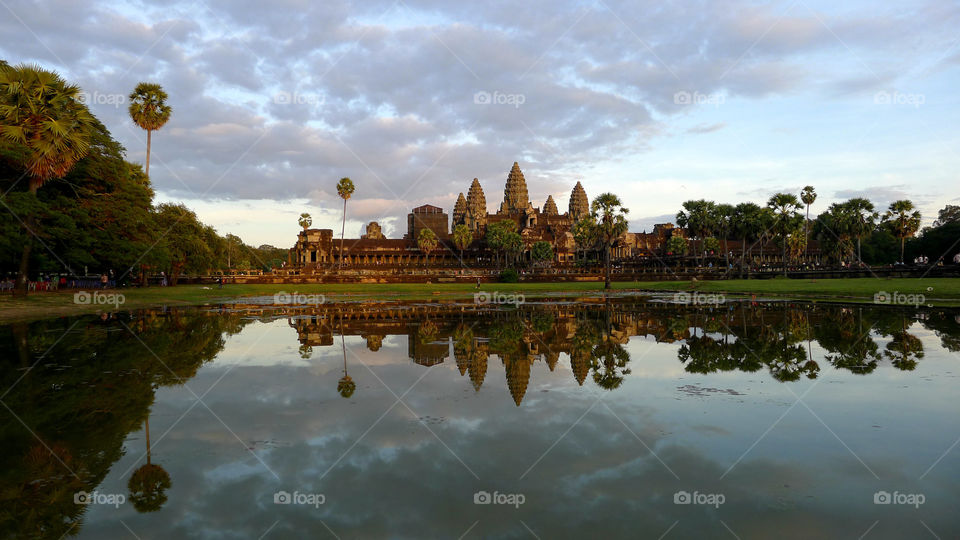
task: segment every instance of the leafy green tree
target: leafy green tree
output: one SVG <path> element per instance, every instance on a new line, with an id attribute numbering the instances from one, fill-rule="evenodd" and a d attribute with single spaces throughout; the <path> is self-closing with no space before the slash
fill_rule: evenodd
<path id="1" fill-rule="evenodd" d="M 537 264 L 547 264 L 552 261 L 554 256 L 552 247 L 549 242 L 543 241 L 536 241 L 531 248 L 531 259 Z"/>
<path id="2" fill-rule="evenodd" d="M 938 218 L 934 221 L 933 226 L 938 227 L 951 223 L 955 223 L 960 222 L 960 205 L 947 205 L 938 212 Z"/>
<path id="3" fill-rule="evenodd" d="M 512 231 L 508 231 L 503 235 L 502 248 L 505 258 L 510 264 L 515 265 L 524 248 L 522 237 L 518 232 Z"/>
<path id="4" fill-rule="evenodd" d="M 132 120 L 140 127 L 148 132 L 145 168 L 146 174 L 149 178 L 149 173 L 151 149 L 151 139 L 152 131 L 160 129 L 166 124 L 170 117 L 172 109 L 166 102 L 168 96 L 159 84 L 140 82 L 129 96 L 130 104 L 128 111 Z"/>
<path id="5" fill-rule="evenodd" d="M 592 216 L 587 216 L 572 225 L 571 232 L 574 238 L 575 246 L 578 253 L 583 252 L 585 257 L 587 252 L 595 249 L 597 242 L 597 234 L 596 223 Z"/>
<path id="6" fill-rule="evenodd" d="M 455 227 L 452 234 L 454 243 L 460 253 L 461 264 L 462 262 L 463 254 L 463 250 L 469 246 L 473 240 L 473 233 L 466 224 L 461 223 Z"/>
<path id="7" fill-rule="evenodd" d="M 732 233 L 741 240 L 741 255 L 740 260 L 741 268 L 745 265 L 748 269 L 751 265 L 747 260 L 747 246 L 750 245 L 750 251 L 752 255 L 753 243 L 759 240 L 761 229 L 761 215 L 762 211 L 761 207 L 754 203 L 740 203 L 734 209 L 731 219 L 731 225 Z"/>
<path id="8" fill-rule="evenodd" d="M 417 240 L 417 245 L 421 252 L 423 252 L 428 262 L 430 253 L 436 249 L 438 245 L 438 240 L 436 234 L 429 228 L 420 229 Z"/>
<path id="9" fill-rule="evenodd" d="M 618 238 L 627 232 L 628 226 L 626 215 L 630 210 L 623 206 L 619 198 L 611 193 L 603 193 L 595 198 L 591 204 L 591 216 L 596 224 L 595 231 L 604 253 L 605 275 L 604 288 L 609 289 L 611 285 L 610 279 L 611 263 L 611 250 Z"/>
<path id="10" fill-rule="evenodd" d="M 629 354 L 623 346 L 615 341 L 609 333 L 605 332 L 602 336 L 600 342 L 593 347 L 591 355 L 594 360 L 592 364 L 594 382 L 601 388 L 605 390 L 613 390 L 621 386 L 626 376 L 631 373 L 631 369 L 626 367 L 630 359 Z"/>
<path id="11" fill-rule="evenodd" d="M 214 256 L 209 247 L 208 236 L 204 226 L 197 218 L 196 214 L 181 204 L 164 203 L 157 206 L 156 219 L 158 227 L 163 231 L 167 231 L 162 242 L 164 251 L 166 255 L 166 266 L 169 270 L 172 285 L 176 285 L 179 277 L 186 272 L 203 272 L 207 270 Z"/>
<path id="12" fill-rule="evenodd" d="M 697 250 L 697 257 L 698 263 L 702 265 L 703 260 L 702 255 L 704 250 L 702 244 L 703 240 L 708 237 L 712 236 L 717 227 L 716 218 L 717 220 L 716 205 L 713 201 L 699 200 L 689 200 L 683 203 L 683 210 L 679 212 L 676 217 L 677 224 L 682 227 L 687 229 L 690 237 L 697 239 L 701 244 Z"/>
<path id="13" fill-rule="evenodd" d="M 248 256 L 245 256 L 245 253 L 248 248 L 238 236 L 231 234 L 227 234 L 223 241 L 226 258 L 226 268 L 231 269 L 235 268 L 246 269 L 250 268 L 250 261 Z"/>
<path id="14" fill-rule="evenodd" d="M 509 249 L 516 247 L 516 238 L 509 235 L 516 234 L 516 223 L 511 220 L 504 220 L 492 223 L 487 226 L 485 239 L 488 247 L 496 254 L 498 267 L 501 255 L 507 256 Z"/>
<path id="15" fill-rule="evenodd" d="M 779 237 L 782 245 L 782 255 L 783 272 L 785 276 L 787 272 L 787 254 L 788 236 L 796 232 L 799 224 L 798 221 L 799 216 L 798 212 L 801 206 L 796 196 L 791 194 L 783 193 L 778 193 L 771 197 L 767 205 L 774 213 L 774 220 L 773 229 Z"/>
<path id="16" fill-rule="evenodd" d="M 342 222 L 341 239 L 339 265 L 342 268 L 345 225 L 346 208 L 347 200 L 351 197 L 355 190 L 355 186 L 350 178 L 345 177 L 340 179 L 336 187 L 339 197 L 343 199 L 343 211 Z"/>
<path id="17" fill-rule="evenodd" d="M 715 253 L 720 250 L 720 244 L 718 240 L 714 237 L 708 237 L 703 240 L 702 247 L 707 252 L 711 252 Z"/>
<path id="18" fill-rule="evenodd" d="M 908 200 L 898 200 L 890 204 L 888 210 L 883 217 L 883 223 L 891 233 L 900 240 L 900 262 L 904 262 L 904 248 L 906 238 L 912 237 L 918 231 L 921 221 L 921 215 L 919 211 L 916 211 L 912 202 Z"/>
<path id="19" fill-rule="evenodd" d="M 88 153 L 95 120 L 85 105 L 79 101 L 80 88 L 67 82 L 56 73 L 36 66 L 24 64 L 12 67 L 5 64 L 0 67 L 0 137 L 20 147 L 19 163 L 28 178 L 28 192 L 35 197 L 39 188 L 52 179 L 61 178 L 81 159 Z M 31 213 L 23 217 L 23 225 L 26 230 L 21 256 L 16 287 L 17 294 L 26 295 L 30 260 L 36 219 Z"/>
<path id="20" fill-rule="evenodd" d="M 666 245 L 667 255 L 673 255 L 682 256 L 686 254 L 688 247 L 688 242 L 686 238 L 678 235 L 674 235 L 669 238 Z"/>

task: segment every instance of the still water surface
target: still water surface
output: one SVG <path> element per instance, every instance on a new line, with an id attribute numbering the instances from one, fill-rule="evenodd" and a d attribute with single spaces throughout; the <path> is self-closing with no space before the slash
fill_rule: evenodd
<path id="1" fill-rule="evenodd" d="M 960 311 L 950 309 L 734 302 L 712 307 L 690 307 L 636 298 L 553 302 L 500 309 L 457 304 L 330 305 L 317 307 L 228 306 L 125 313 L 0 327 L 3 366 L 0 532 L 11 537 L 141 538 L 435 538 L 627 537 L 632 538 L 955 538 L 960 536 L 960 388 Z"/>

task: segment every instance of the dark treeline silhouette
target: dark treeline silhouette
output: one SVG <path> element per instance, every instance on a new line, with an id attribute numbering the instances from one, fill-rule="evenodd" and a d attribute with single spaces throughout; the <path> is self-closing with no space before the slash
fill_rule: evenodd
<path id="1" fill-rule="evenodd" d="M 671 238 L 661 250 L 666 257 L 688 257 L 701 267 L 709 259 L 711 263 L 747 267 L 770 260 L 773 252 L 783 268 L 793 264 L 842 265 L 910 263 L 924 256 L 929 264 L 952 263 L 957 250 L 956 239 L 960 234 L 960 207 L 947 205 L 931 227 L 920 228 L 922 217 L 911 200 L 896 200 L 885 208 L 878 208 L 867 198 L 856 198 L 832 204 L 812 219 L 809 212 L 817 197 L 814 187 L 806 186 L 799 194 L 777 193 L 770 197 L 765 207 L 752 203 L 720 204 L 704 199 L 686 201 L 676 216 L 677 224 L 685 229 L 686 238 Z"/>
<path id="2" fill-rule="evenodd" d="M 122 454 L 125 438 L 146 424 L 157 388 L 181 384 L 195 375 L 199 367 L 222 350 L 227 335 L 239 332 L 245 322 L 237 315 L 175 310 L 80 318 L 67 335 L 63 335 L 74 322 L 63 319 L 0 326 L 0 357 L 3 389 L 10 389 L 3 401 L 12 409 L 0 426 L 2 460 L 5 465 L 0 473 L 0 530 L 16 538 L 58 538 L 78 532 L 87 506 L 75 503 L 74 495 L 80 491 L 93 492 Z M 129 500 L 138 511 L 156 511 L 167 497 L 163 492 L 172 482 L 162 467 L 151 462 L 148 452 L 147 463 L 131 474 Z"/>

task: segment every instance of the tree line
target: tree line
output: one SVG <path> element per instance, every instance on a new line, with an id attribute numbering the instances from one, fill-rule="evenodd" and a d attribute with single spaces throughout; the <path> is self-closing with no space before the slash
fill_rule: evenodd
<path id="1" fill-rule="evenodd" d="M 834 203 L 814 218 L 810 219 L 810 206 L 818 199 L 814 187 L 806 186 L 799 194 L 777 193 L 770 197 L 765 206 L 749 202 L 732 205 L 702 199 L 685 201 L 676 216 L 677 225 L 686 229 L 687 237 L 674 236 L 668 241 L 665 254 L 682 256 L 690 253 L 702 265 L 708 253 L 721 253 L 728 266 L 731 258 L 730 241 L 735 239 L 740 245 L 740 253 L 734 256 L 741 265 L 749 265 L 755 248 L 762 250 L 771 244 L 779 250 L 784 269 L 791 263 L 809 260 L 809 245 L 813 240 L 818 244 L 820 260 L 826 264 L 884 264 L 901 263 L 923 254 L 944 257 L 952 246 L 947 240 L 952 232 L 955 241 L 960 212 L 956 206 L 948 206 L 941 211 L 939 218 L 931 227 L 920 229 L 922 217 L 912 201 L 904 199 L 891 202 L 882 212 L 869 199 L 860 197 Z M 689 240 L 696 240 L 695 249 Z"/>
<path id="2" fill-rule="evenodd" d="M 25 295 L 29 277 L 59 275 L 74 278 L 90 273 L 114 275 L 114 280 L 145 283 L 149 274 L 166 273 L 174 283 L 183 274 L 238 270 L 268 269 L 285 259 L 285 250 L 269 246 L 251 247 L 233 234 L 221 235 L 181 204 L 155 204 L 149 173 L 152 132 L 163 128 L 173 111 L 160 84 L 140 82 L 129 96 L 130 119 L 147 132 L 146 169 L 125 159 L 125 150 L 81 100 L 81 90 L 52 71 L 26 64 L 12 66 L 0 59 L 0 194 L 4 210 L 0 225 L 0 272 L 5 277 L 17 273 L 16 290 Z"/>

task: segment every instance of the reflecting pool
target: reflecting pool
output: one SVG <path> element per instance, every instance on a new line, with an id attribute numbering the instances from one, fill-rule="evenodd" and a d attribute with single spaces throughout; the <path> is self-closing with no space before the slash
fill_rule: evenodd
<path id="1" fill-rule="evenodd" d="M 623 537 L 636 538 L 954 538 L 960 536 L 960 387 L 960 311 L 941 308 L 795 303 L 728 302 L 710 306 L 683 306 L 655 297 L 565 299 L 503 307 L 451 302 L 368 304 L 358 302 L 296 307 L 253 304 L 142 311 L 0 326 L 2 460 L 0 531 L 8 537 L 155 538 L 486 538 Z"/>

